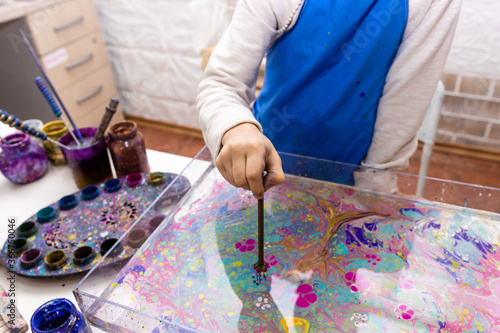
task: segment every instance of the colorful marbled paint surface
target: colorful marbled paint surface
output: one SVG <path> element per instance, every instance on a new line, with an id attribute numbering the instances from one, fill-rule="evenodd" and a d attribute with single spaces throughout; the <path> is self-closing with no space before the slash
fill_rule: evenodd
<path id="1" fill-rule="evenodd" d="M 101 193 L 94 199 L 86 201 L 82 199 L 82 191 L 74 194 L 78 202 L 77 206 L 69 210 L 60 210 L 58 201 L 50 205 L 55 211 L 55 217 L 48 222 L 40 223 L 36 213 L 24 222 L 34 222 L 38 230 L 35 234 L 27 238 L 28 245 L 23 252 L 29 249 L 38 249 L 42 252 L 40 259 L 34 267 L 28 268 L 22 267 L 20 261 L 21 255 L 14 258 L 9 257 L 8 239 L 1 250 L 2 263 L 7 267 L 18 274 L 31 277 L 49 277 L 69 275 L 86 272 L 96 264 L 102 257 L 100 250 L 101 243 L 105 240 L 110 238 L 119 239 L 122 235 L 141 215 L 146 209 L 167 187 L 175 178 L 178 174 L 165 173 L 165 183 L 158 185 L 148 185 L 148 174 L 144 173 L 141 184 L 132 187 L 127 185 L 125 178 L 121 178 L 121 186 L 118 191 L 110 193 L 105 192 L 104 183 L 97 185 Z M 73 252 L 78 248 L 85 245 L 92 247 L 96 253 L 95 258 L 83 265 L 76 265 L 72 259 Z M 44 257 L 55 250 L 63 250 L 67 257 L 66 263 L 54 269 L 47 267 L 44 263 Z M 165 194 L 165 199 L 177 198 L 189 190 L 190 186 L 189 181 L 182 176 Z M 137 249 L 123 242 L 123 251 L 115 257 L 108 256 L 103 265 L 128 258 L 135 253 Z M 136 227 L 148 230 L 148 221 L 158 214 L 151 209 Z"/>
<path id="2" fill-rule="evenodd" d="M 266 194 L 265 259 L 270 268 L 265 276 L 257 277 L 253 269 L 257 256 L 257 202 L 248 191 L 236 189 L 219 180 L 206 192 L 200 191 L 176 214 L 174 223 L 150 239 L 132 259 L 109 287 L 104 297 L 137 311 L 124 310 L 111 319 L 101 307 L 101 313 L 117 330 L 156 332 L 350 332 L 500 332 L 500 255 L 499 244 L 500 216 L 459 207 L 442 205 L 405 198 L 379 196 L 332 184 L 288 176 L 286 183 L 272 189 Z M 140 313 L 162 319 L 153 323 Z"/>

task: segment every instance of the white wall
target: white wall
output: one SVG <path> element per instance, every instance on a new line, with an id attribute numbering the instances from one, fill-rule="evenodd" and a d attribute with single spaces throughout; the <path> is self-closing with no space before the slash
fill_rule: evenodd
<path id="1" fill-rule="evenodd" d="M 461 15 L 446 67 L 446 72 L 466 72 L 490 74 L 496 76 L 500 76 L 500 1 L 496 0 L 463 0 Z"/>
<path id="2" fill-rule="evenodd" d="M 195 101 L 198 84 L 202 76 L 202 67 L 201 49 L 216 43 L 229 21 L 232 11 L 231 0 L 95 0 L 104 37 L 107 47 L 124 111 L 128 114 L 151 119 L 193 127 L 199 127 L 195 110 Z"/>

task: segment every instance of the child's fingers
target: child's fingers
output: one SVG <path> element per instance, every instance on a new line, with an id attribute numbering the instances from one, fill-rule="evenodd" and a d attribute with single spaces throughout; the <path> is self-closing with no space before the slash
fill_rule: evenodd
<path id="1" fill-rule="evenodd" d="M 249 190 L 250 188 L 249 182 L 248 182 L 246 173 L 247 167 L 247 160 L 245 152 L 239 153 L 233 156 L 232 165 L 232 174 L 234 181 L 233 186 L 240 187 Z"/>
<path id="2" fill-rule="evenodd" d="M 282 184 L 285 180 L 285 176 L 282 167 L 282 162 L 280 157 L 276 150 L 274 148 L 268 153 L 266 167 L 267 175 L 265 176 L 264 185 L 265 191 L 266 191 L 273 186 Z"/>
<path id="3" fill-rule="evenodd" d="M 234 181 L 232 173 L 232 162 L 230 158 L 226 155 L 221 152 L 217 158 L 216 161 L 216 165 L 218 169 L 221 174 L 230 184 L 234 185 Z"/>
<path id="4" fill-rule="evenodd" d="M 262 175 L 265 168 L 265 147 L 263 146 L 259 151 L 255 151 L 247 156 L 246 169 L 246 176 L 249 186 L 249 188 L 257 199 L 261 199 L 264 195 L 264 191 L 263 180 Z"/>

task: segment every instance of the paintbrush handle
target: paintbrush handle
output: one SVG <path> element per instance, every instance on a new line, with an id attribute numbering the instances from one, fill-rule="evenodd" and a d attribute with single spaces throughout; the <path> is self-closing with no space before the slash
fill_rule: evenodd
<path id="1" fill-rule="evenodd" d="M 57 92 L 53 86 L 37 56 L 31 44 L 22 30 L 19 30 L 20 33 L 32 56 L 32 57 L 39 68 L 48 85 L 53 92 L 55 97 L 59 103 L 63 111 L 70 122 L 79 140 L 83 142 L 83 138 L 81 133 L 74 122 L 72 118 L 66 109 L 59 96 Z"/>
<path id="2" fill-rule="evenodd" d="M 117 98 L 112 98 L 109 104 L 110 105 L 106 107 L 105 113 L 103 117 L 96 133 L 93 139 L 93 144 L 101 139 L 113 116 L 116 113 L 119 102 Z"/>
<path id="3" fill-rule="evenodd" d="M 35 82 L 41 92 L 51 107 L 56 117 L 60 118 L 62 114 L 61 110 L 55 100 L 52 94 L 41 77 L 36 77 Z M 79 144 L 79 142 L 73 131 L 69 130 L 69 127 L 64 119 L 65 118 L 61 118 L 66 127 L 67 129 L 68 127 L 69 132 L 76 143 Z"/>
<path id="4" fill-rule="evenodd" d="M 47 134 L 43 132 L 37 130 L 24 123 L 24 122 L 10 114 L 0 109 L 0 121 L 23 132 L 24 133 L 41 139 L 42 140 L 47 140 Z"/>
<path id="5" fill-rule="evenodd" d="M 37 130 L 24 123 L 24 122 L 10 114 L 0 109 L 0 121 L 6 124 L 19 130 L 28 135 L 39 138 L 44 141 L 47 140 L 61 147 L 66 149 L 70 149 L 69 147 L 62 144 L 48 137 L 46 133 Z M 7 143 L 2 137 L 1 139 L 2 142 Z"/>
<path id="6" fill-rule="evenodd" d="M 48 137 L 47 136 L 47 140 L 52 143 L 67 150 L 70 150 L 73 149 L 59 142 Z"/>
<path id="7" fill-rule="evenodd" d="M 41 92 L 51 107 L 56 117 L 60 117 L 62 113 L 61 109 L 60 109 L 55 100 L 52 94 L 41 77 L 36 77 L 35 82 Z"/>

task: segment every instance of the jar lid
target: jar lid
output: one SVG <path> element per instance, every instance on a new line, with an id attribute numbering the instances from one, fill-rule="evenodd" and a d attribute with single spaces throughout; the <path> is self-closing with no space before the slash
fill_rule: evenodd
<path id="1" fill-rule="evenodd" d="M 45 133 L 50 137 L 53 138 L 58 138 L 68 132 L 68 130 L 66 126 L 62 120 L 57 120 L 49 122 L 42 126 L 41 131 Z"/>

